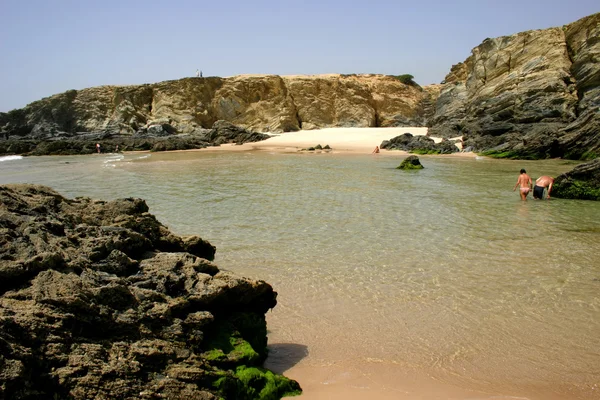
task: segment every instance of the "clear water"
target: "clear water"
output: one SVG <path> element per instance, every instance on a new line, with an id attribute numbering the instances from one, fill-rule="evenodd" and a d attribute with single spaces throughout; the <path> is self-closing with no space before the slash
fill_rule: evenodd
<path id="1" fill-rule="evenodd" d="M 49 185 L 68 197 L 85 196 L 96 198 L 142 197 L 161 221 L 177 234 L 198 234 L 217 247 L 216 263 L 222 268 L 271 283 L 279 293 L 279 304 L 268 317 L 270 343 L 306 346 L 307 354 L 293 362 L 302 365 L 382 362 L 417 371 L 442 382 L 490 392 L 544 399 L 543 393 L 554 393 L 560 398 L 599 399 L 600 365 L 600 202 L 561 200 L 520 202 L 518 192 L 511 192 L 520 168 L 526 168 L 532 177 L 558 174 L 572 169 L 575 164 L 559 160 L 517 161 L 463 158 L 421 157 L 425 170 L 410 172 L 395 170 L 403 157 L 331 154 L 286 154 L 262 152 L 182 152 L 176 153 L 24 158 L 0 162 L 0 183 L 26 182 Z"/>

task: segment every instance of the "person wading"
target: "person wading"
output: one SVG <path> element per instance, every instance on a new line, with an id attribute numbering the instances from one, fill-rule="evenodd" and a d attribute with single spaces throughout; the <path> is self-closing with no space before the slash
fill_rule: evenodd
<path id="1" fill-rule="evenodd" d="M 517 182 L 512 190 L 515 191 L 517 187 L 520 187 L 520 194 L 521 200 L 526 201 L 528 193 L 531 191 L 532 185 L 532 181 L 529 175 L 527 174 L 525 169 L 521 169 Z"/>
<path id="2" fill-rule="evenodd" d="M 550 199 L 550 194 L 553 186 L 554 178 L 547 176 L 540 176 L 536 181 L 533 190 L 533 195 L 534 199 L 543 199 L 544 189 L 547 188 L 547 199 Z"/>

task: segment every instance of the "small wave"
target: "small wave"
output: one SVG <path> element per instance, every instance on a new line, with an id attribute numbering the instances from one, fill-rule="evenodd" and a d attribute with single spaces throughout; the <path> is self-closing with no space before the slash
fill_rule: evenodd
<path id="1" fill-rule="evenodd" d="M 105 164 L 111 163 L 122 160 L 125 157 L 122 155 L 112 155 L 107 157 L 106 157 L 104 161 L 102 162 Z"/>
<path id="2" fill-rule="evenodd" d="M 0 162 L 7 161 L 18 160 L 23 158 L 23 156 L 17 155 L 12 155 L 8 156 L 0 156 Z"/>
<path id="3" fill-rule="evenodd" d="M 148 155 L 141 156 L 135 159 L 145 159 L 150 157 L 152 156 L 148 154 Z"/>

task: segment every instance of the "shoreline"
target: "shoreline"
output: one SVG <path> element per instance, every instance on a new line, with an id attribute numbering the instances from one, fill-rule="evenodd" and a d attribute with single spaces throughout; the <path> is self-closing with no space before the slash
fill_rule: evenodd
<path id="1" fill-rule="evenodd" d="M 410 133 L 416 136 L 426 136 L 429 128 L 423 127 L 361 128 L 349 128 L 337 127 L 314 130 L 304 130 L 277 134 L 270 138 L 262 141 L 247 143 L 241 145 L 233 144 L 224 144 L 219 146 L 199 149 L 180 151 L 227 152 L 258 151 L 267 151 L 281 153 L 329 154 L 372 154 L 375 146 L 379 146 L 385 140 L 389 140 L 404 133 Z M 406 156 L 413 153 L 400 150 L 381 150 L 373 156 Z M 449 154 L 432 154 L 432 156 L 465 157 L 477 157 L 474 152 L 460 152 Z M 318 145 L 324 146 L 329 145 L 332 150 L 301 151 Z M 443 138 L 431 137 L 437 144 Z"/>

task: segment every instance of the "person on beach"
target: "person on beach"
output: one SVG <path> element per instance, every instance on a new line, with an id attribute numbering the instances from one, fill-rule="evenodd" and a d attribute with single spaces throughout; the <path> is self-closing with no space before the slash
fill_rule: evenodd
<path id="1" fill-rule="evenodd" d="M 380 150 L 378 146 L 376 146 L 374 150 L 373 149 L 372 154 L 376 153 L 380 153 Z"/>
<path id="2" fill-rule="evenodd" d="M 96 144 L 97 152 L 98 153 L 102 152 L 101 151 L 101 147 L 99 143 Z"/>
<path id="3" fill-rule="evenodd" d="M 115 153 L 118 153 L 119 151 L 119 145 L 117 144 L 115 148 Z"/>
<path id="4" fill-rule="evenodd" d="M 550 195 L 552 188 L 553 183 L 555 179 L 549 176 L 540 176 L 536 181 L 533 190 L 533 199 L 543 199 L 544 191 L 547 187 L 547 199 L 550 199 Z"/>
<path id="5" fill-rule="evenodd" d="M 517 187 L 520 187 L 520 194 L 521 200 L 526 201 L 527 195 L 531 191 L 532 185 L 532 181 L 529 175 L 527 174 L 525 169 L 521 169 L 517 182 L 512 190 L 515 191 Z"/>

